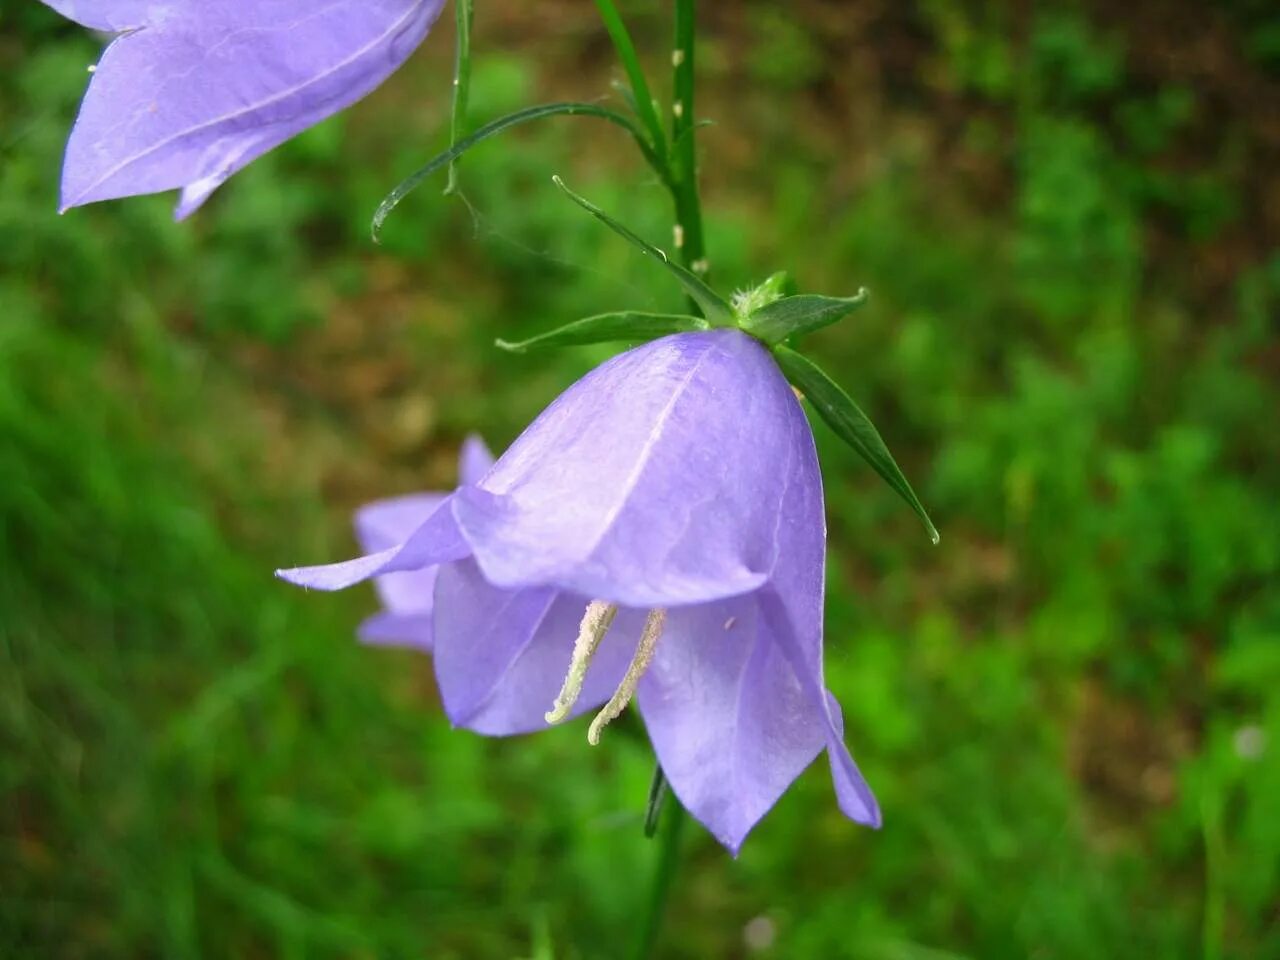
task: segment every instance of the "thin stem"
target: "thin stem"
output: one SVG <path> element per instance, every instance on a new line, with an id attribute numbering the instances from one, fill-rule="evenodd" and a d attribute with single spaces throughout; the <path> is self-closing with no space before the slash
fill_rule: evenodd
<path id="1" fill-rule="evenodd" d="M 704 276 L 708 271 L 698 179 L 695 108 L 696 53 L 696 0 L 676 0 L 675 40 L 672 57 L 674 69 L 672 117 L 672 179 L 677 221 L 676 238 L 684 264 L 697 275 Z"/>
<path id="2" fill-rule="evenodd" d="M 625 23 L 612 0 L 596 0 L 596 4 L 618 55 L 627 74 L 631 88 L 634 108 L 639 118 L 649 132 L 655 154 L 665 159 L 667 155 L 667 147 L 664 129 L 655 107 L 655 103 Z"/>
<path id="3" fill-rule="evenodd" d="M 473 0 L 455 0 L 456 28 L 456 56 L 450 131 L 450 147 L 455 146 L 466 133 L 471 72 L 471 59 L 470 44 L 473 15 Z M 458 188 L 458 162 L 456 157 L 449 165 L 447 184 L 443 194 L 452 195 Z"/>
<path id="4" fill-rule="evenodd" d="M 633 956 L 635 960 L 649 960 L 654 954 L 654 949 L 657 944 L 671 888 L 677 871 L 682 836 L 687 814 L 674 796 L 668 796 L 662 812 L 660 849 L 644 920 Z"/>

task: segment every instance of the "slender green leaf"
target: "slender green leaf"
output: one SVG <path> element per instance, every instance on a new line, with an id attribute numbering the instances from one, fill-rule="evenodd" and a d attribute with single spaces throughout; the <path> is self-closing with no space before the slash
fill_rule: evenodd
<path id="1" fill-rule="evenodd" d="M 706 320 L 692 316 L 657 314 L 626 311 L 594 316 L 580 320 L 520 342 L 496 341 L 497 346 L 509 352 L 522 353 L 532 349 L 547 347 L 560 347 L 622 341 L 646 341 L 676 333 L 707 330 L 710 326 Z"/>
<path id="2" fill-rule="evenodd" d="M 655 106 L 655 102 L 639 61 L 633 42 L 624 21 L 612 0 L 596 0 L 596 5 L 630 82 L 632 94 L 629 101 L 643 124 L 648 129 L 656 154 L 665 157 L 667 151 L 665 134 Z"/>
<path id="3" fill-rule="evenodd" d="M 869 295 L 864 287 L 855 297 L 837 298 L 815 295 L 801 295 L 782 298 L 759 309 L 743 320 L 741 328 L 771 346 L 792 337 L 819 329 L 843 319 L 867 302 Z"/>
<path id="4" fill-rule="evenodd" d="M 383 225 L 387 217 L 403 199 L 429 177 L 480 143 L 517 125 L 551 116 L 590 116 L 608 121 L 630 132 L 647 156 L 652 153 L 642 131 L 631 118 L 617 111 L 594 104 L 574 102 L 558 102 L 526 108 L 490 122 L 436 156 L 399 184 L 381 203 L 374 215 L 372 225 L 373 240 L 377 242 Z"/>
<path id="5" fill-rule="evenodd" d="M 933 542 L 938 544 L 940 535 L 872 422 L 846 393 L 818 367 L 802 355 L 785 347 L 774 347 L 774 356 L 790 382 L 803 392 L 823 419 L 839 437 L 855 449 L 894 490 L 901 495 L 924 523 Z"/>
<path id="6" fill-rule="evenodd" d="M 571 199 L 637 248 L 662 264 L 678 281 L 713 325 L 724 326 L 732 322 L 732 309 L 729 303 L 689 270 L 671 260 L 665 252 L 649 243 L 599 208 L 567 187 L 559 176 L 554 176 L 553 180 Z"/>
<path id="7" fill-rule="evenodd" d="M 470 42 L 473 17 L 473 0 L 454 0 L 456 20 L 456 55 L 450 130 L 450 145 L 454 147 L 466 132 L 471 72 L 471 57 Z M 444 192 L 447 197 L 458 190 L 458 157 L 449 163 L 448 181 Z"/>

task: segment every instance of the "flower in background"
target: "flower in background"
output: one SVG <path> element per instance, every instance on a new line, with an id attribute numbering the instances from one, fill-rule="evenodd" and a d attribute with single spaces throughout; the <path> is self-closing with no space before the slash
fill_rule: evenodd
<path id="1" fill-rule="evenodd" d="M 411 647 L 429 652 L 432 647 L 433 629 L 432 618 L 435 585 L 438 566 L 387 573 L 374 579 L 384 610 L 367 618 L 359 627 L 358 635 L 364 642 L 376 645 Z M 357 511 L 354 522 L 357 539 L 364 550 L 374 553 L 398 546 L 429 518 L 448 498 L 449 494 L 429 492 L 388 499 L 369 504 Z M 459 461 L 459 480 L 464 485 L 477 485 L 493 465 L 493 457 L 482 440 L 473 434 L 464 441 Z"/>
<path id="2" fill-rule="evenodd" d="M 588 711 L 598 711 L 587 736 L 593 744 L 634 695 L 659 761 L 679 801 L 732 852 L 804 768 L 826 748 L 840 808 L 857 822 L 879 825 L 879 808 L 843 742 L 840 712 L 824 685 L 822 658 L 825 526 L 821 481 L 813 436 L 798 400 L 766 348 L 740 331 L 724 329 L 669 336 L 613 358 L 570 388 L 536 420 L 483 477 L 402 521 L 399 543 L 346 563 L 280 572 L 285 580 L 317 589 L 340 589 L 371 577 L 413 572 L 423 586 L 434 569 L 433 655 L 443 705 L 452 723 L 490 736 L 531 732 Z"/>
<path id="3" fill-rule="evenodd" d="M 43 0 L 47 5 L 87 27 L 116 34 L 96 67 L 67 146 L 62 183 L 61 210 L 96 201 L 181 189 L 176 218 L 188 216 L 227 178 L 267 151 L 367 95 L 393 73 L 421 43 L 443 7 L 444 0 Z"/>

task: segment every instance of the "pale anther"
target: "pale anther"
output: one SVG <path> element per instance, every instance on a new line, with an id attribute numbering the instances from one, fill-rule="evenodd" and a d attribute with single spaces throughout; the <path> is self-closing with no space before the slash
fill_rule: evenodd
<path id="1" fill-rule="evenodd" d="M 672 62 L 673 66 L 678 67 L 684 63 L 686 56 L 684 49 L 674 49 L 672 56 Z"/>
<path id="2" fill-rule="evenodd" d="M 618 611 L 618 606 L 597 600 L 588 604 L 581 623 L 578 637 L 575 643 L 568 672 L 551 711 L 544 714 L 547 724 L 555 724 L 567 719 L 581 693 L 589 666 L 599 645 L 611 626 Z"/>
<path id="3" fill-rule="evenodd" d="M 675 224 L 673 230 L 674 244 L 677 249 L 683 248 L 685 241 L 685 232 L 683 226 L 680 224 Z"/>
<path id="4" fill-rule="evenodd" d="M 684 113 L 684 105 L 682 101 L 675 101 L 673 105 L 673 110 L 675 118 L 682 118 Z"/>
<path id="5" fill-rule="evenodd" d="M 648 615 L 636 651 L 618 688 L 610 699 L 593 720 L 588 730 L 588 741 L 593 746 L 598 746 L 603 728 L 619 716 L 633 698 L 639 683 L 652 660 L 659 640 L 664 629 L 667 612 L 663 609 L 654 609 Z"/>

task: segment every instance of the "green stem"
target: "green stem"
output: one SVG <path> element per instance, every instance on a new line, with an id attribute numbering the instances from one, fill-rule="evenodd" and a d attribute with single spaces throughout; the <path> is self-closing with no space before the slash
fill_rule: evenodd
<path id="1" fill-rule="evenodd" d="M 668 795 L 663 806 L 661 828 L 660 848 L 649 899 L 645 907 L 644 921 L 633 954 L 634 960 L 648 960 L 653 956 L 658 940 L 672 885 L 678 868 L 681 840 L 687 816 L 683 808 L 673 795 Z"/>
<path id="2" fill-rule="evenodd" d="M 655 106 L 655 102 L 636 53 L 635 47 L 625 23 L 612 0 L 596 0 L 596 4 L 630 83 L 634 108 L 639 118 L 649 132 L 655 154 L 665 160 L 667 156 L 667 147 L 664 129 Z"/>
<path id="3" fill-rule="evenodd" d="M 696 52 L 696 0 L 677 0 L 673 63 L 674 67 L 672 137 L 672 179 L 677 221 L 676 233 L 683 262 L 693 273 L 704 277 L 708 271 L 698 179 L 695 108 Z"/>
<path id="4" fill-rule="evenodd" d="M 455 0 L 456 28 L 456 56 L 450 131 L 450 147 L 455 146 L 466 133 L 471 71 L 470 39 L 473 16 L 473 0 Z M 458 189 L 457 158 L 449 164 L 447 184 L 443 194 L 451 195 Z"/>

